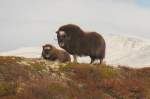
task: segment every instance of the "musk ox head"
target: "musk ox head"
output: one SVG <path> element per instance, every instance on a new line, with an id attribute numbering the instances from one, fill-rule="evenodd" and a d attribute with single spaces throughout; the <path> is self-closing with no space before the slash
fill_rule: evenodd
<path id="1" fill-rule="evenodd" d="M 59 46 L 63 48 L 66 48 L 68 44 L 70 41 L 74 41 L 74 39 L 78 38 L 76 37 L 81 37 L 81 35 L 83 32 L 80 28 L 79 26 L 72 24 L 66 24 L 68 25 L 64 25 L 59 28 L 56 32 Z"/>
<path id="2" fill-rule="evenodd" d="M 64 48 L 67 44 L 67 41 L 68 43 L 70 39 L 71 39 L 69 35 L 66 34 L 68 33 L 64 32 L 66 31 L 60 30 L 56 32 L 57 34 L 58 43 L 60 47 Z"/>
<path id="3" fill-rule="evenodd" d="M 42 56 L 46 59 L 50 59 L 50 58 L 52 54 L 52 52 L 53 46 L 49 44 L 45 44 L 47 45 L 43 45 Z"/>

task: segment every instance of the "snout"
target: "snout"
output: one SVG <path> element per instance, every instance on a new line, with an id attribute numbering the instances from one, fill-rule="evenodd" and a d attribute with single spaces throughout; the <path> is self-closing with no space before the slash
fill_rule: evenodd
<path id="1" fill-rule="evenodd" d="M 64 42 L 64 38 L 59 36 L 58 39 L 58 43 L 60 47 L 64 47 L 65 43 Z"/>
<path id="2" fill-rule="evenodd" d="M 46 54 L 45 56 L 47 59 L 50 58 L 51 55 L 50 54 Z"/>
<path id="3" fill-rule="evenodd" d="M 51 54 L 49 51 L 45 50 L 43 51 L 44 55 L 47 59 L 50 58 Z"/>
<path id="4" fill-rule="evenodd" d="M 59 46 L 61 47 L 65 47 L 63 46 L 65 45 L 64 42 L 59 42 Z"/>

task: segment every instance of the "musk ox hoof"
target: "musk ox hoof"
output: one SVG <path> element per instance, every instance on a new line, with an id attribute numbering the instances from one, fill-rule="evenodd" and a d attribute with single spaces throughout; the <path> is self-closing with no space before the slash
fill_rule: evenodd
<path id="1" fill-rule="evenodd" d="M 67 51 L 60 50 L 56 48 L 50 44 L 45 44 L 44 46 L 43 44 L 42 56 L 43 58 L 51 61 L 65 62 L 70 62 L 71 60 L 69 53 L 65 52 Z"/>

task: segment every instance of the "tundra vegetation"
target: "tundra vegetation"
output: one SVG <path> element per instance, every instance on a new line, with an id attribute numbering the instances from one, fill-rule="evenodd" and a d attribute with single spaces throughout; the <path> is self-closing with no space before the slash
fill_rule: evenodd
<path id="1" fill-rule="evenodd" d="M 0 60 L 0 99 L 150 99 L 150 68 L 146 68 L 136 69 L 120 66 L 116 68 L 112 66 L 104 64 L 100 64 L 96 65 L 88 64 L 64 63 L 61 63 L 49 61 L 41 59 L 35 59 L 19 57 L 2 57 L 1 55 Z"/>

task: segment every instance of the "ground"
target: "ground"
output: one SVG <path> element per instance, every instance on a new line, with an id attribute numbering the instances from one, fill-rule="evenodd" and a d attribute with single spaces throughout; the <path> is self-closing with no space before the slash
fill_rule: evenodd
<path id="1" fill-rule="evenodd" d="M 0 56 L 0 99 L 150 99 L 150 68 L 146 68 L 136 69 L 125 67 L 121 67 L 116 68 L 105 64 L 99 65 L 82 64 L 66 63 L 62 63 L 47 61 L 42 59 L 17 57 L 6 56 L 4 57 Z"/>

